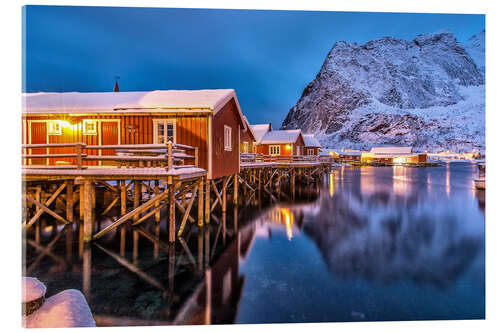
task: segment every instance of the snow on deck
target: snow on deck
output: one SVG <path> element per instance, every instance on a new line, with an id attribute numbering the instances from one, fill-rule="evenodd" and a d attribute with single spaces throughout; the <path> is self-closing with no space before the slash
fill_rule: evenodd
<path id="1" fill-rule="evenodd" d="M 294 143 L 297 139 L 301 132 L 301 131 L 302 130 L 299 129 L 295 130 L 279 130 L 267 132 L 262 138 L 260 142 L 262 144 L 269 144 Z"/>
<path id="2" fill-rule="evenodd" d="M 168 176 L 177 176 L 202 175 L 206 175 L 206 170 L 201 168 L 193 167 L 175 168 L 169 171 L 165 168 L 158 167 L 146 168 L 108 168 L 102 167 L 102 168 L 72 169 L 35 168 L 23 168 L 22 174 L 28 176 L 97 176 L 105 176 L 131 176 L 135 177 L 140 176 L 151 176 L 155 177 Z"/>

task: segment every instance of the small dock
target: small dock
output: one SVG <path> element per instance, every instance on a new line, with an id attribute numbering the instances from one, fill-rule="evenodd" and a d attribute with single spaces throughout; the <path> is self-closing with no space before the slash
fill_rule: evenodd
<path id="1" fill-rule="evenodd" d="M 164 144 L 117 145 L 87 145 L 83 143 L 61 144 L 27 144 L 22 146 L 24 163 L 22 171 L 23 190 L 23 228 L 30 228 L 46 213 L 62 224 L 82 223 L 83 227 L 83 238 L 86 243 L 99 238 L 112 230 L 128 224 L 137 226 L 146 221 L 168 221 L 169 242 L 175 242 L 177 236 L 181 238 L 187 224 L 197 224 L 200 228 L 212 221 L 220 221 L 225 214 L 230 199 L 235 208 L 247 205 L 259 192 L 266 193 L 275 202 L 282 196 L 294 198 L 297 183 L 309 184 L 320 181 L 322 177 L 331 167 L 333 160 L 329 157 L 289 155 L 240 154 L 239 173 L 210 179 L 206 170 L 198 166 L 198 147 L 170 143 Z M 112 210 L 120 212 L 114 222 L 102 229 L 96 223 L 96 214 L 108 215 Z M 63 147 L 65 152 L 56 154 L 50 152 L 56 148 L 60 151 Z M 52 159 L 57 159 L 59 163 L 48 163 Z"/>

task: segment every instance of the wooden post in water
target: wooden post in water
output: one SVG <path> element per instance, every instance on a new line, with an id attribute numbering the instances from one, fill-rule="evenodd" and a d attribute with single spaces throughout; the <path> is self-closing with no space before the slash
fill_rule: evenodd
<path id="1" fill-rule="evenodd" d="M 210 222 L 210 215 L 211 213 L 210 208 L 211 210 L 210 201 L 210 181 L 212 180 L 206 179 L 205 186 L 205 224 L 209 224 Z"/>
<path id="2" fill-rule="evenodd" d="M 120 195 L 120 202 L 121 212 L 120 210 L 121 216 L 124 216 L 126 213 L 126 202 L 127 198 L 126 193 L 126 185 L 125 180 L 122 180 L 121 182 Z"/>
<path id="3" fill-rule="evenodd" d="M 198 185 L 198 226 L 201 227 L 203 226 L 203 184 L 204 180 L 202 177 Z"/>
<path id="4" fill-rule="evenodd" d="M 222 191 L 222 211 L 224 215 L 226 211 L 227 193 L 227 187 L 226 176 L 225 178 L 224 176 L 222 186 L 223 184 Z"/>
<path id="5" fill-rule="evenodd" d="M 206 271 L 205 269 L 205 324 L 207 325 L 211 324 L 211 309 L 212 299 L 211 301 L 212 295 L 212 280 L 211 269 L 207 269 Z"/>
<path id="6" fill-rule="evenodd" d="M 74 204 L 73 191 L 73 181 L 69 180 L 67 181 L 66 182 L 66 219 L 71 222 L 73 222 L 74 218 L 73 217 L 73 208 Z"/>
<path id="7" fill-rule="evenodd" d="M 234 181 L 233 188 L 234 186 L 233 195 L 233 202 L 236 207 L 238 204 L 238 189 L 239 181 L 238 174 L 237 172 L 234 176 Z"/>
<path id="8" fill-rule="evenodd" d="M 154 182 L 155 185 L 154 190 L 154 196 L 157 196 L 159 193 L 159 182 L 160 181 L 156 180 Z M 155 222 L 159 223 L 160 221 L 160 211 L 159 211 L 155 213 Z M 155 208 L 159 206 L 159 202 L 155 202 Z"/>
<path id="9" fill-rule="evenodd" d="M 137 230 L 135 228 L 133 231 L 133 264 L 136 265 L 137 265 L 138 261 L 138 257 L 139 253 L 138 254 L 139 248 L 139 234 Z"/>
<path id="10" fill-rule="evenodd" d="M 175 243 L 175 191 L 174 193 L 175 184 L 169 184 L 168 186 L 169 208 L 169 242 L 173 243 L 174 241 Z"/>
<path id="11" fill-rule="evenodd" d="M 93 181 L 87 178 L 83 180 L 83 217 L 84 221 L 83 230 L 83 234 L 84 242 L 89 242 L 92 238 L 93 228 L 92 230 L 93 222 L 92 224 L 93 219 L 92 200 L 92 193 Z"/>
<path id="12" fill-rule="evenodd" d="M 91 245 L 86 243 L 83 247 L 83 258 L 82 281 L 82 290 L 84 295 L 88 302 L 91 298 L 91 293 L 90 295 L 91 285 L 91 274 L 92 270 L 91 257 L 92 259 L 91 250 Z"/>
<path id="13" fill-rule="evenodd" d="M 140 204 L 142 192 L 141 189 L 142 182 L 140 181 L 135 180 L 133 185 L 134 187 L 134 199 L 133 197 L 134 203 L 134 209 L 138 208 Z M 141 214 L 137 213 L 133 218 L 134 222 L 138 220 L 140 216 L 139 215 Z"/>

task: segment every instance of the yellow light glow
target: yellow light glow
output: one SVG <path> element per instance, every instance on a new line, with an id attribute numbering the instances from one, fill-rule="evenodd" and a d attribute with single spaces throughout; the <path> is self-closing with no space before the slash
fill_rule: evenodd
<path id="1" fill-rule="evenodd" d="M 286 232 L 288 240 L 291 240 L 293 237 L 293 216 L 292 212 L 288 209 L 286 208 L 282 208 L 281 210 L 281 214 L 283 215 L 285 222 Z"/>
<path id="2" fill-rule="evenodd" d="M 60 120 L 58 121 L 61 127 L 70 127 L 71 125 L 68 121 L 64 120 Z"/>
<path id="3" fill-rule="evenodd" d="M 286 149 L 291 149 L 291 145 L 286 145 Z"/>

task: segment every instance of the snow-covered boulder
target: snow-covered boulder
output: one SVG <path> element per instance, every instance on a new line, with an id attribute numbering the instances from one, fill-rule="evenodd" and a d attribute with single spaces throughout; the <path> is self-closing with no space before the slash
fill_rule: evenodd
<path id="1" fill-rule="evenodd" d="M 22 292 L 23 290 L 22 300 L 24 309 L 22 318 L 23 326 L 27 328 L 41 328 L 86 327 L 95 327 L 96 325 L 89 307 L 84 296 L 80 291 L 73 289 L 65 290 L 45 300 L 46 286 L 36 278 L 24 277 L 22 283 Z"/>
<path id="2" fill-rule="evenodd" d="M 45 296 L 46 290 L 46 286 L 42 282 L 35 278 L 31 277 L 22 277 L 22 302 L 27 303 L 38 299 Z"/>

